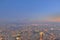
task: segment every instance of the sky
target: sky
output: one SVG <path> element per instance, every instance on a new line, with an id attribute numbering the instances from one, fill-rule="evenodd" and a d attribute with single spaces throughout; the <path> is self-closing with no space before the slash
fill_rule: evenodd
<path id="1" fill-rule="evenodd" d="M 60 22 L 60 0 L 0 0 L 0 22 L 24 22 L 22 23 L 27 22 Z"/>

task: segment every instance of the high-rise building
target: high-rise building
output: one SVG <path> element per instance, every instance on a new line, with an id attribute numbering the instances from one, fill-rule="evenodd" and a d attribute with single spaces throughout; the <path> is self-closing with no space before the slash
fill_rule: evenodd
<path id="1" fill-rule="evenodd" d="M 16 39 L 17 40 L 21 40 L 21 38 L 20 34 L 17 34 Z"/>
<path id="2" fill-rule="evenodd" d="M 40 32 L 40 40 L 43 40 L 44 32 Z"/>

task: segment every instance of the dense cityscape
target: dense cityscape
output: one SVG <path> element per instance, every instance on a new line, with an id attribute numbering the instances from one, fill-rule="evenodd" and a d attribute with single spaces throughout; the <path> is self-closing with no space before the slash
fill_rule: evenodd
<path id="1" fill-rule="evenodd" d="M 60 0 L 0 0 L 0 40 L 60 40 Z"/>
<path id="2" fill-rule="evenodd" d="M 60 40 L 60 27 L 59 23 L 57 24 L 44 24 L 46 23 L 42 24 L 25 24 L 15 23 L 17 24 L 12 23 L 10 24 L 0 24 L 0 40 Z"/>

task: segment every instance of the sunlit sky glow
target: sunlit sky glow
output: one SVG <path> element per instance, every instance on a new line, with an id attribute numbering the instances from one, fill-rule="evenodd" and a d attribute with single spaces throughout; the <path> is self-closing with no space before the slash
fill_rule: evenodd
<path id="1" fill-rule="evenodd" d="M 48 22 L 46 21 L 51 22 L 60 22 L 60 0 L 0 0 L 0 21 L 3 22 L 46 22 L 44 21 Z"/>

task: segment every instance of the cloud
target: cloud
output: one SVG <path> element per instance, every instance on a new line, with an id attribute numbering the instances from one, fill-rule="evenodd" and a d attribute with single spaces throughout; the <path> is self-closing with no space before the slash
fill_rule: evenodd
<path id="1" fill-rule="evenodd" d="M 56 17 L 51 17 L 47 18 L 47 20 L 45 21 L 54 22 L 60 22 L 60 16 L 54 16 Z"/>
<path id="2" fill-rule="evenodd" d="M 8 20 L 5 19 L 1 19 L 0 17 L 0 22 L 6 22 Z"/>

